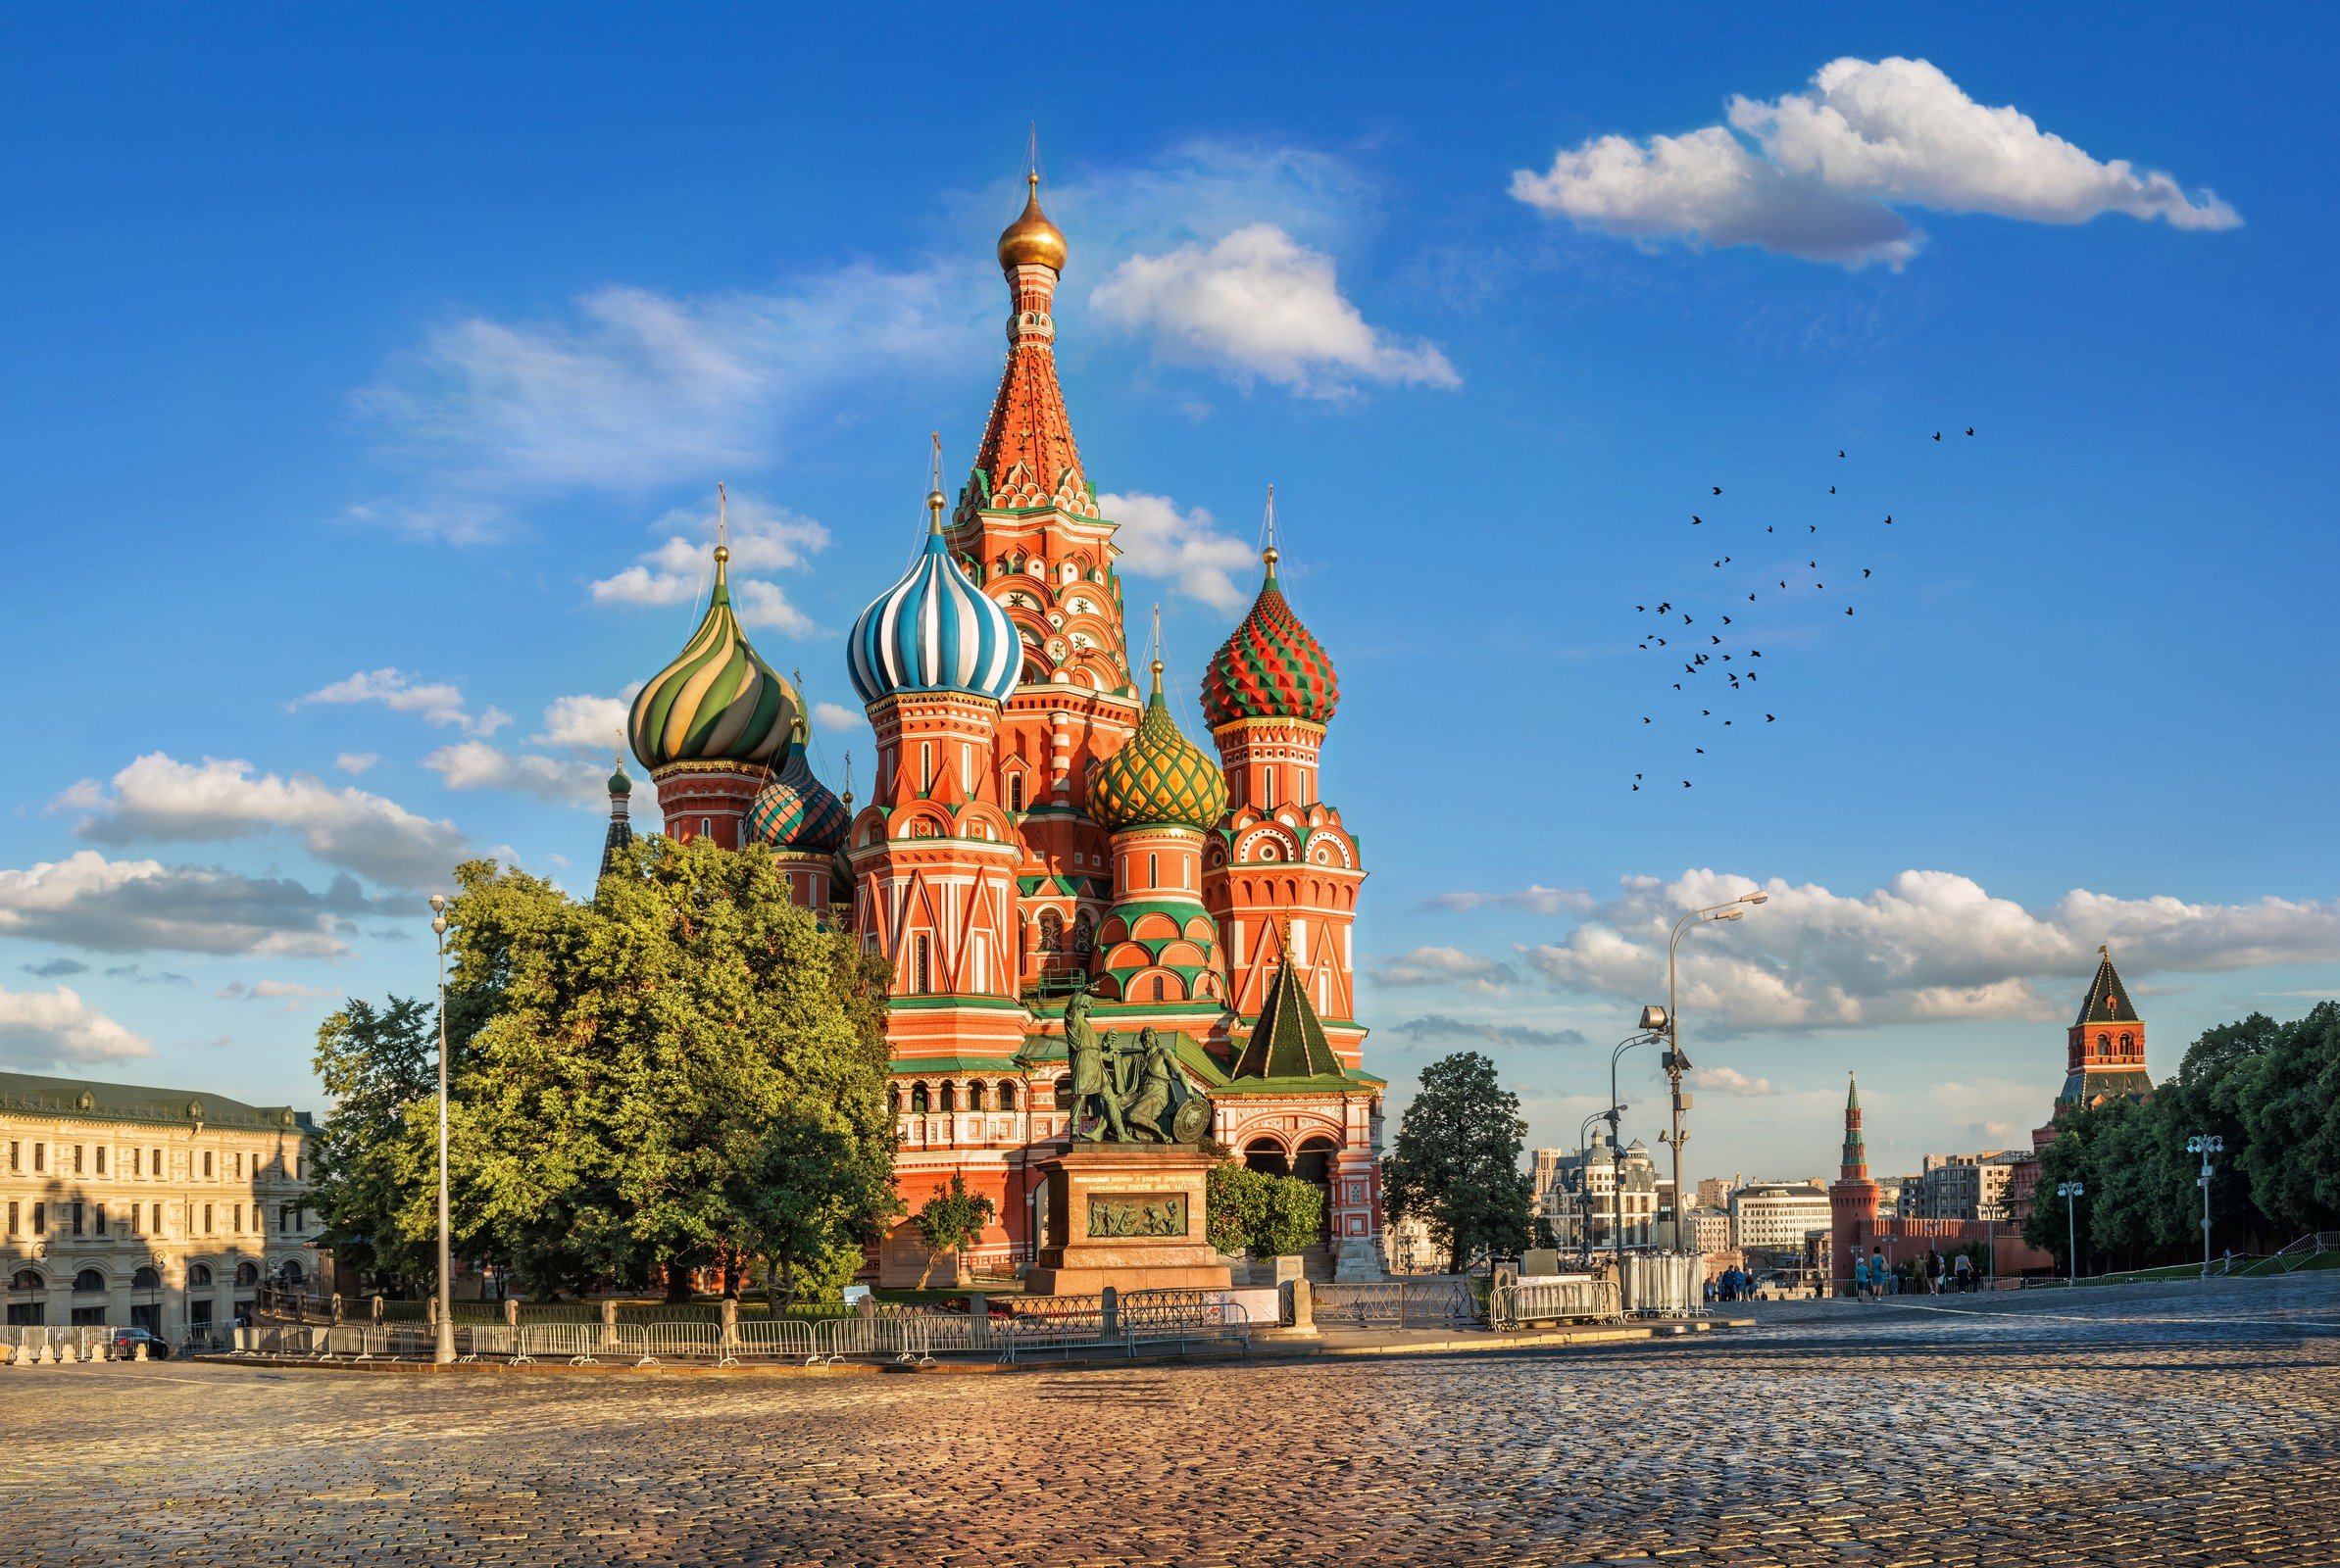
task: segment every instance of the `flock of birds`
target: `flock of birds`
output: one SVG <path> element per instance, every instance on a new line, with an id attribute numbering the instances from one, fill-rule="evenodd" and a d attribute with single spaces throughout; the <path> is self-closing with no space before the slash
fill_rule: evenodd
<path id="1" fill-rule="evenodd" d="M 1760 619 L 1777 628 L 1781 618 L 1764 612 L 1763 601 L 1808 601 L 1824 594 L 1829 610 L 1874 580 L 1873 566 L 1859 564 L 1863 545 L 1895 523 L 1891 512 L 1802 521 L 1804 536 L 1795 536 L 1796 523 L 1765 522 L 1762 535 L 1710 557 L 1708 570 L 1726 573 L 1723 589 L 1689 587 L 1635 606 L 1637 650 L 1654 655 L 1667 690 L 1639 721 L 1643 735 L 1653 738 L 1686 729 L 1689 743 L 1676 771 L 1696 774 L 1726 729 L 1780 721 L 1761 698 L 1764 655 L 1748 622 Z M 1701 540 L 1731 540 L 1754 525 L 1713 506 L 1726 493 L 1721 485 L 1711 485 L 1707 509 L 1714 516 L 1692 512 L 1688 526 L 1716 531 Z M 1631 778 L 1632 793 L 1656 786 L 1653 757 Z M 1842 616 L 1856 618 L 1856 605 L 1843 602 Z M 1679 787 L 1693 789 L 1697 778 L 1685 776 Z M 1826 496 L 1837 497 L 1838 484 L 1828 483 Z M 1944 431 L 1935 430 L 1931 442 L 1943 443 Z M 1837 450 L 1836 460 L 1849 461 L 1847 449 Z M 1799 568 L 1792 559 L 1797 553 L 1807 558 Z"/>

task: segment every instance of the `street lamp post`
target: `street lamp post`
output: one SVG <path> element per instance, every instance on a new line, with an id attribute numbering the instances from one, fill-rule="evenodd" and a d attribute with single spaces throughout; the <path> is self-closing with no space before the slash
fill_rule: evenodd
<path id="1" fill-rule="evenodd" d="M 445 936 L 449 926 L 444 911 L 447 901 L 443 895 L 432 894 L 429 901 L 433 915 L 431 923 L 438 949 L 439 1045 L 437 1055 L 437 1309 L 433 1360 L 443 1365 L 457 1360 L 451 1314 L 451 1262 L 448 1162 L 448 1092 Z"/>
<path id="2" fill-rule="evenodd" d="M 1767 902 L 1768 893 L 1759 890 L 1741 898 L 1689 912 L 1677 920 L 1670 933 L 1668 947 L 1668 1003 L 1662 1013 L 1656 1007 L 1643 1008 L 1643 1029 L 1663 1029 L 1668 1046 L 1662 1063 L 1668 1075 L 1670 1093 L 1670 1131 L 1660 1138 L 1670 1147 L 1674 1196 L 1675 1250 L 1682 1250 L 1683 1234 L 1682 1147 L 1688 1134 L 1683 1126 L 1683 1112 L 1691 1107 L 1681 1089 L 1683 1075 L 1690 1065 L 1681 1052 L 1678 1039 L 1677 977 L 1677 947 L 1689 928 L 1716 920 L 1737 920 L 1744 917 L 1744 906 L 1759 906 Z"/>
<path id="3" fill-rule="evenodd" d="M 2067 1205 L 2067 1247 L 2069 1250 L 2067 1283 L 2076 1283 L 2077 1256 L 2074 1200 L 2086 1191 L 2081 1181 L 2066 1181 L 2058 1184 L 2055 1195 L 2066 1198 Z"/>
<path id="4" fill-rule="evenodd" d="M 1612 1053 L 1612 1097 L 1608 1118 L 1611 1128 L 1613 1238 L 1613 1249 L 1617 1263 L 1621 1302 L 1624 1283 L 1621 1212 L 1621 1194 L 1623 1170 L 1620 1126 L 1622 1105 L 1618 1101 L 1618 1064 L 1624 1052 L 1635 1046 L 1649 1043 L 1664 1037 L 1646 1029 L 1619 1042 Z"/>
<path id="5" fill-rule="evenodd" d="M 1588 1264 L 1592 1243 L 1589 1228 L 1592 1215 L 1591 1195 L 1589 1189 L 1589 1130 L 1593 1122 L 1605 1119 L 1608 1112 L 1597 1110 L 1582 1118 L 1580 1125 L 1577 1184 L 1582 1200 L 1578 1207 L 1577 1250 L 1581 1261 Z"/>
<path id="6" fill-rule="evenodd" d="M 2197 1181 L 2203 1196 L 2202 1221 L 2203 1241 L 2203 1280 L 2208 1281 L 2211 1270 L 2212 1220 L 2211 1215 L 2211 1186 L 2214 1169 L 2213 1156 L 2223 1152 L 2222 1137 L 2214 1135 L 2198 1135 L 2187 1140 L 2186 1151 L 2200 1156 L 2201 1164 Z"/>

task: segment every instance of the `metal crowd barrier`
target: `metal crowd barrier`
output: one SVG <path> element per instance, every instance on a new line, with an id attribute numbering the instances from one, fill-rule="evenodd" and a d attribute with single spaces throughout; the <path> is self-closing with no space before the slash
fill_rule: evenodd
<path id="1" fill-rule="evenodd" d="M 1535 1322 L 1591 1321 L 1618 1321 L 1623 1316 L 1618 1286 L 1615 1280 L 1587 1278 L 1523 1284 L 1507 1280 L 1497 1284 L 1490 1294 L 1489 1324 L 1497 1332 L 1508 1332 Z"/>
<path id="2" fill-rule="evenodd" d="M 1312 1289 L 1313 1314 L 1317 1323 L 1367 1328 L 1443 1327 L 1476 1320 L 1477 1309 L 1469 1279 L 1459 1276 L 1435 1277 L 1366 1283 L 1318 1285 Z"/>
<path id="3" fill-rule="evenodd" d="M 1625 1309 L 1637 1316 L 1682 1317 L 1704 1315 L 1704 1260 L 1696 1253 L 1641 1252 L 1624 1254 Z"/>
<path id="4" fill-rule="evenodd" d="M 780 1318 L 739 1321 L 730 1355 L 736 1358 L 789 1360 L 812 1365 L 821 1358 L 817 1347 L 818 1330 L 826 1327 L 829 1320 Z"/>
<path id="5" fill-rule="evenodd" d="M 1221 1345 L 1236 1341 L 1248 1351 L 1251 1326 L 1249 1316 L 1239 1307 L 1220 1301 L 1204 1301 L 1195 1312 L 1151 1311 L 1127 1318 L 1122 1323 L 1122 1342 L 1127 1353 L 1135 1355 L 1140 1347 L 1173 1346 L 1181 1352 L 1196 1343 Z"/>

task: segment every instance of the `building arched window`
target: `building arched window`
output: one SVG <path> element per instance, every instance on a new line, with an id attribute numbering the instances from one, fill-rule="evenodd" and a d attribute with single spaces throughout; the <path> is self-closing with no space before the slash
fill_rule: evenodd
<path id="1" fill-rule="evenodd" d="M 1040 940 L 1040 952 L 1052 954 L 1063 952 L 1065 929 L 1063 915 L 1055 909 L 1044 909 L 1039 916 Z"/>
<path id="2" fill-rule="evenodd" d="M 927 1086 L 921 1082 L 913 1086 L 910 1098 L 911 1113 L 921 1115 L 928 1113 L 929 1105 L 929 1098 Z"/>
<path id="3" fill-rule="evenodd" d="M 1075 919 L 1072 937 L 1072 951 L 1080 956 L 1091 953 L 1094 941 L 1095 922 L 1092 913 L 1083 910 Z"/>
<path id="4" fill-rule="evenodd" d="M 2101 1034 L 2096 1039 L 2097 1052 L 2098 1055 L 2109 1055 L 2111 1052 L 2111 1040 L 2109 1035 Z"/>
<path id="5" fill-rule="evenodd" d="M 1010 812 L 1021 813 L 1025 810 L 1025 793 L 1024 778 L 1021 772 L 1014 772 L 1009 775 L 1008 785 L 1009 807 Z"/>
<path id="6" fill-rule="evenodd" d="M 930 938 L 927 934 L 921 933 L 914 937 L 914 990 L 920 994 L 931 994 L 933 990 L 933 980 Z"/>
<path id="7" fill-rule="evenodd" d="M 2133 1048 L 2133 1035 L 2124 1032 L 2119 1038 L 2120 1053 L 2124 1055 L 2132 1054 Z"/>
<path id="8" fill-rule="evenodd" d="M 1158 854 L 1149 853 L 1147 857 L 1147 884 L 1150 888 L 1160 885 Z"/>
<path id="9" fill-rule="evenodd" d="M 1157 1003 L 1164 1002 L 1166 998 L 1166 979 L 1161 976 L 1155 976 L 1152 981 L 1152 1000 Z"/>
<path id="10" fill-rule="evenodd" d="M 47 1281 L 37 1269 L 25 1268 L 19 1270 L 10 1280 L 9 1289 L 16 1291 L 28 1291 L 35 1292 L 45 1290 Z"/>
<path id="11" fill-rule="evenodd" d="M 200 1262 L 189 1265 L 187 1273 L 187 1285 L 189 1289 L 208 1288 L 214 1284 L 213 1273 L 209 1265 Z"/>
<path id="12" fill-rule="evenodd" d="M 957 1098 L 957 1085 L 946 1080 L 940 1087 L 940 1111 L 947 1113 L 955 1112 L 959 1108 Z"/>
<path id="13" fill-rule="evenodd" d="M 93 1293 L 102 1292 L 107 1289 L 105 1278 L 101 1271 L 95 1268 L 86 1268 L 77 1272 L 74 1281 L 73 1288 L 75 1293 Z"/>
<path id="14" fill-rule="evenodd" d="M 985 1087 L 981 1081 L 971 1081 L 968 1086 L 968 1110 L 980 1112 L 987 1108 Z"/>
<path id="15" fill-rule="evenodd" d="M 234 1274 L 234 1284 L 239 1287 L 250 1287 L 258 1284 L 260 1276 L 258 1266 L 248 1260 L 238 1264 Z"/>
<path id="16" fill-rule="evenodd" d="M 141 1265 L 134 1272 L 131 1284 L 133 1289 L 142 1290 L 156 1290 L 162 1287 L 160 1271 L 151 1265 Z"/>
<path id="17" fill-rule="evenodd" d="M 1019 1105 L 1019 1093 L 1016 1085 L 1011 1081 L 1004 1081 L 998 1086 L 997 1108 L 1004 1111 L 1015 1111 Z"/>

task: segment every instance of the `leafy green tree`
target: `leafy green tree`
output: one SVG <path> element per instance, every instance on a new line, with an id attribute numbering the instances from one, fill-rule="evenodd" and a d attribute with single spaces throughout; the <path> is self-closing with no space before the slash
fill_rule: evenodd
<path id="1" fill-rule="evenodd" d="M 1527 1124 L 1519 1116 L 1519 1097 L 1501 1088 L 1493 1062 L 1480 1053 L 1465 1052 L 1442 1058 L 1423 1069 L 1419 1090 L 1404 1114 L 1392 1152 L 1383 1162 L 1384 1206 L 1391 1224 L 1418 1214 L 1449 1255 L 1449 1272 L 1461 1272 L 1479 1250 L 1517 1251 L 1528 1238 L 1532 1200 L 1531 1178 L 1519 1167 Z"/>
<path id="2" fill-rule="evenodd" d="M 954 1171 L 947 1189 L 938 1184 L 929 1200 L 912 1216 L 927 1252 L 918 1288 L 925 1289 L 936 1258 L 945 1251 L 955 1254 L 955 1268 L 963 1272 L 968 1251 L 980 1238 L 982 1232 L 995 1216 L 995 1205 L 988 1196 L 969 1193 L 963 1175 Z"/>
<path id="3" fill-rule="evenodd" d="M 332 1102 L 313 1151 L 311 1199 L 325 1226 L 321 1243 L 333 1249 L 338 1264 L 381 1275 L 397 1289 L 418 1288 L 435 1276 L 435 1164 L 418 1166 L 405 1140 L 407 1124 L 418 1117 L 430 1122 L 435 1137 L 436 1010 L 424 1000 L 391 997 L 381 1007 L 357 998 L 324 1020 L 313 1064 Z M 429 1208 L 433 1223 L 412 1235 L 401 1219 L 417 1203 Z"/>
<path id="4" fill-rule="evenodd" d="M 653 838 L 634 844 L 589 905 L 569 899 L 546 881 L 478 861 L 460 866 L 450 915 L 450 1155 L 462 1252 L 508 1262 L 529 1291 L 637 1286 L 663 1276 L 671 1296 L 684 1292 L 691 1269 L 719 1265 L 735 1293 L 750 1260 L 764 1259 L 775 1293 L 828 1292 L 900 1206 L 891 1194 L 892 1120 L 884 1100 L 883 969 L 788 902 L 786 883 L 767 852 Z M 368 1115 L 347 1145 L 377 1149 L 387 1170 L 427 1170 L 436 1133 L 425 1117 Z M 418 1240 L 435 1234 L 430 1183 L 402 1182 L 391 1234 Z"/>
<path id="5" fill-rule="evenodd" d="M 1317 1186 L 1300 1178 L 1264 1173 L 1230 1159 L 1214 1166 L 1206 1177 L 1206 1232 L 1213 1245 L 1221 1252 L 1238 1254 L 1249 1251 L 1266 1257 L 1298 1252 L 1319 1237 L 1323 1219 L 1323 1194 Z"/>
<path id="6" fill-rule="evenodd" d="M 2295 1233 L 2340 1227 L 2340 1003 L 2320 1003 L 2306 1017 L 2282 1029 L 2252 1065 L 2251 1078 L 2240 1099 L 2244 1138 L 2239 1163 L 2249 1182 L 2253 1201 L 2280 1230 Z"/>

